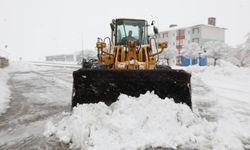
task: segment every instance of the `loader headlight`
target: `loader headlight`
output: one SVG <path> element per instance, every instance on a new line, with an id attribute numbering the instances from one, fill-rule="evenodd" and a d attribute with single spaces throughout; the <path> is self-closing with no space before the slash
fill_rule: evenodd
<path id="1" fill-rule="evenodd" d="M 102 42 L 97 42 L 96 45 L 97 48 L 105 48 L 106 47 L 106 43 Z"/>

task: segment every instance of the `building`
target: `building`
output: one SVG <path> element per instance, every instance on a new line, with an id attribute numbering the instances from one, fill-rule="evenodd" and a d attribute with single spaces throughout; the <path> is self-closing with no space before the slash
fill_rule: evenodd
<path id="1" fill-rule="evenodd" d="M 64 54 L 56 55 L 46 56 L 45 59 L 47 61 L 53 61 L 57 62 L 55 61 L 64 62 L 74 62 L 78 63 L 82 61 L 84 55 L 84 58 L 89 58 L 87 59 L 96 58 L 96 54 L 97 52 L 95 50 L 87 49 L 83 51 L 76 51 L 71 54 Z"/>
<path id="2" fill-rule="evenodd" d="M 203 44 L 209 41 L 219 41 L 224 43 L 225 41 L 225 32 L 226 28 L 218 27 L 216 25 L 216 18 L 212 17 L 208 18 L 208 23 L 207 25 L 203 24 L 200 24 L 187 27 L 178 27 L 174 24 L 169 26 L 169 30 L 165 31 L 159 33 L 158 37 L 157 37 L 159 42 L 167 41 L 168 42 L 168 46 L 170 47 L 175 46 L 178 51 L 177 65 L 178 64 L 180 64 L 180 52 L 182 48 L 186 45 L 190 44 L 192 42 L 197 42 L 201 47 L 202 49 Z"/>
<path id="3" fill-rule="evenodd" d="M 46 61 L 58 61 L 67 62 L 71 62 L 75 61 L 74 55 L 72 54 L 61 54 L 63 55 L 58 55 L 46 56 Z"/>

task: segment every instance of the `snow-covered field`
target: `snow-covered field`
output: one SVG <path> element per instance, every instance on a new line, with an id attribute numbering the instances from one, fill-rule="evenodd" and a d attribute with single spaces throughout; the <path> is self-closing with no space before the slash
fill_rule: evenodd
<path id="1" fill-rule="evenodd" d="M 70 144 L 70 148 L 79 148 L 92 150 L 113 150 L 122 149 L 126 150 L 154 148 L 158 147 L 178 149 L 210 149 L 225 150 L 230 149 L 235 150 L 246 149 L 250 149 L 250 68 L 239 68 L 225 62 L 221 62 L 219 67 L 201 67 L 195 66 L 183 68 L 192 74 L 192 94 L 193 108 L 192 112 L 185 104 L 176 104 L 170 99 L 163 100 L 157 97 L 153 92 L 149 92 L 140 96 L 139 98 L 131 97 L 121 94 L 116 103 L 114 103 L 109 107 L 102 103 L 85 105 L 81 105 L 74 109 L 72 113 L 66 111 L 56 116 L 47 118 L 42 126 L 44 127 L 42 134 L 47 138 L 52 138 L 57 137 L 59 142 Z M 2 89 L 8 90 L 7 80 L 8 80 L 7 74 L 12 71 L 11 67 L 0 71 L 0 82 Z M 47 67 L 36 67 L 32 66 L 20 68 L 16 63 L 12 67 L 21 70 L 26 68 L 28 72 L 32 71 L 46 71 Z M 0 101 L 4 101 L 5 105 L 0 105 L 0 110 L 6 110 L 8 108 L 6 104 L 10 101 L 8 91 L 3 98 L 1 90 Z M 47 103 L 52 103 L 59 100 L 51 95 L 42 95 L 48 99 Z M 69 87 L 70 82 L 57 82 Z M 58 69 L 57 72 L 63 71 L 63 69 Z M 23 78 L 24 80 L 29 78 L 28 76 Z M 65 80 L 70 76 L 66 75 Z"/>

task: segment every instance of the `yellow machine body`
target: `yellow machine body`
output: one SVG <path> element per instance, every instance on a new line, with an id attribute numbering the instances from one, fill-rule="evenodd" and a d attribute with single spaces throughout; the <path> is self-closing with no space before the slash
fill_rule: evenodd
<path id="1" fill-rule="evenodd" d="M 168 66 L 157 65 L 158 57 L 168 46 L 167 42 L 157 43 L 156 37 L 158 30 L 154 26 L 154 35 L 149 36 L 148 29 L 151 25 L 148 24 L 146 20 L 136 19 L 126 19 L 122 18 L 112 20 L 111 27 L 111 37 L 107 37 L 103 39 L 98 38 L 96 45 L 97 51 L 97 64 L 93 64 L 88 62 L 84 63 L 82 68 L 73 73 L 74 82 L 73 85 L 72 107 L 77 106 L 77 104 L 105 102 L 108 106 L 109 105 L 116 101 L 118 97 L 121 93 L 137 97 L 149 91 L 153 91 L 161 98 L 167 98 L 165 97 L 173 98 L 175 102 L 187 104 L 190 108 L 192 107 L 191 96 L 191 75 L 183 70 L 176 70 L 172 69 Z"/>

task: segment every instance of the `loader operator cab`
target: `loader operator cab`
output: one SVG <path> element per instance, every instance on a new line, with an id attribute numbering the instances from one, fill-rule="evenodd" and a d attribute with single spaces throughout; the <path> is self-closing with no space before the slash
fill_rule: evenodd
<path id="1" fill-rule="evenodd" d="M 127 19 L 115 19 L 117 20 L 113 20 L 113 31 L 114 41 L 115 45 L 127 45 L 128 40 L 136 41 L 137 45 L 142 45 L 147 44 L 148 32 L 148 26 L 147 21 L 143 20 Z"/>

